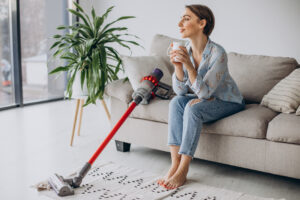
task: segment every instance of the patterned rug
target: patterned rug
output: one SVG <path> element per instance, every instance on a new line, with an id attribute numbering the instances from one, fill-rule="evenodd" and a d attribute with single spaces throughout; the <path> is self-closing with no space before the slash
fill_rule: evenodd
<path id="1" fill-rule="evenodd" d="M 53 199 L 78 200 L 99 200 L 103 199 L 108 200 L 185 200 L 278 200 L 280 199 L 265 198 L 244 194 L 245 193 L 236 192 L 225 189 L 209 186 L 188 180 L 184 185 L 176 189 L 168 190 L 157 184 L 156 181 L 162 174 L 156 174 L 141 170 L 131 168 L 113 163 L 114 162 L 104 162 L 106 163 L 101 163 L 93 167 L 86 176 L 83 181 L 80 188 L 75 189 L 75 195 L 71 196 L 61 197 L 57 196 L 53 190 L 44 190 L 39 192 L 39 194 L 47 196 Z M 44 181 L 35 185 L 33 187 L 37 188 Z"/>

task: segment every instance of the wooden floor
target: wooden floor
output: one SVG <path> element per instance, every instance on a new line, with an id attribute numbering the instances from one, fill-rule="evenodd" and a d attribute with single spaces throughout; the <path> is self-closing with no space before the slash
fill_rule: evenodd
<path id="1" fill-rule="evenodd" d="M 61 101 L 29 106 L 22 108 L 11 109 L 0 112 L 0 157 L 2 161 L 0 165 L 0 200 L 26 200 L 49 199 L 45 197 L 40 196 L 38 192 L 30 188 L 30 186 L 42 180 L 46 179 L 52 174 L 56 172 L 62 175 L 66 175 L 78 168 L 82 167 L 85 162 L 87 162 L 99 145 L 110 131 L 110 126 L 106 117 L 105 112 L 100 102 L 97 103 L 97 106 L 93 105 L 84 108 L 80 136 L 75 136 L 73 147 L 69 147 L 73 120 L 76 105 L 74 100 L 70 101 Z M 196 180 L 204 184 L 259 196 L 278 198 L 286 198 L 286 200 L 300 200 L 300 180 L 293 179 L 225 165 L 202 160 L 194 159 L 191 164 L 188 176 L 189 179 Z M 165 174 L 168 170 L 170 163 L 170 157 L 169 153 L 159 151 L 146 148 L 140 146 L 132 145 L 130 152 L 122 153 L 116 151 L 114 141 L 111 141 L 101 154 L 98 159 L 106 160 L 157 173 Z"/>

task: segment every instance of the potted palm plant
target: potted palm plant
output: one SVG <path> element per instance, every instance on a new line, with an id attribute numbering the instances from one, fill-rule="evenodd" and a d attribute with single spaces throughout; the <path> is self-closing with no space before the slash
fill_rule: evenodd
<path id="1" fill-rule="evenodd" d="M 120 70 L 124 71 L 120 55 L 116 49 L 111 46 L 113 44 L 118 44 L 127 49 L 132 53 L 129 44 L 143 47 L 136 42 L 137 41 L 123 39 L 122 37 L 133 37 L 139 39 L 139 37 L 124 32 L 129 28 L 123 27 L 112 27 L 116 22 L 127 19 L 136 18 L 133 16 L 123 16 L 105 25 L 103 25 L 108 15 L 112 10 L 114 6 L 108 8 L 102 16 L 97 16 L 93 7 L 91 11 L 91 18 L 87 15 L 80 5 L 74 2 L 73 2 L 77 9 L 77 11 L 73 9 L 68 9 L 71 13 L 79 18 L 79 21 L 70 26 L 60 26 L 56 28 L 59 30 L 70 30 L 70 32 L 62 35 L 58 34 L 52 37 L 56 40 L 50 48 L 50 49 L 57 48 L 53 56 L 58 57 L 62 60 L 66 61 L 64 66 L 58 66 L 48 74 L 52 74 L 62 72 L 67 72 L 68 78 L 66 94 L 69 99 L 72 97 L 74 80 L 80 80 L 81 91 L 86 91 L 87 95 L 85 106 L 91 103 L 96 104 L 96 100 L 99 99 L 105 104 L 103 97 L 106 84 L 114 80 L 118 79 L 118 73 Z"/>

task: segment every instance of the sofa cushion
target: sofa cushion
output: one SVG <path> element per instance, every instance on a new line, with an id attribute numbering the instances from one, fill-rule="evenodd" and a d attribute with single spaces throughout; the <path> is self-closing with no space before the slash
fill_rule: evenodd
<path id="1" fill-rule="evenodd" d="M 170 61 L 169 57 L 167 54 L 167 50 L 171 43 L 174 41 L 178 42 L 179 41 L 186 41 L 174 38 L 164 35 L 160 34 L 156 34 L 153 38 L 151 44 L 149 54 L 151 56 L 161 56 L 163 57 L 165 61 L 169 63 L 168 67 L 170 67 L 171 75 L 174 71 L 174 68 Z"/>
<path id="2" fill-rule="evenodd" d="M 263 98 L 261 104 L 274 110 L 275 111 L 285 113 L 294 113 L 297 109 L 300 103 L 300 68 L 296 69 L 286 77 L 276 84 Z"/>
<path id="3" fill-rule="evenodd" d="M 133 88 L 128 80 L 124 82 L 125 78 L 124 78 L 122 79 L 121 79 L 113 81 L 106 86 L 104 91 L 106 95 L 115 97 L 116 98 L 124 102 L 129 103 L 132 99 Z"/>
<path id="4" fill-rule="evenodd" d="M 156 97 L 153 99 L 152 99 L 150 104 L 143 105 L 141 104 L 134 109 L 131 114 L 130 117 L 155 121 L 159 122 L 168 123 L 168 112 L 169 104 L 170 100 L 163 100 Z M 171 97 L 172 98 L 174 95 Z"/>
<path id="5" fill-rule="evenodd" d="M 278 113 L 271 110 L 258 104 L 250 104 L 246 105 L 246 109 L 240 112 L 219 120 L 212 123 L 208 123 L 204 124 L 203 128 L 203 132 L 217 134 L 248 137 L 255 138 L 265 138 L 268 124 Z M 137 106 L 133 112 L 131 113 L 130 117 L 168 123 L 168 114 L 169 104 L 170 100 L 162 100 L 155 97 L 150 104 L 146 105 L 141 105 Z"/>
<path id="6" fill-rule="evenodd" d="M 267 132 L 267 139 L 272 141 L 279 142 L 289 143 L 300 144 L 300 116 L 295 115 L 293 114 L 289 114 L 281 113 L 272 120 L 269 124 L 269 126 Z"/>
<path id="7" fill-rule="evenodd" d="M 155 68 L 159 68 L 163 72 L 163 76 L 161 80 L 160 81 L 166 84 L 171 85 L 172 85 L 172 81 L 171 72 L 169 71 L 169 67 L 166 66 L 170 64 L 164 60 L 161 56 L 134 56 L 136 57 L 130 56 L 122 56 L 122 59 L 126 75 L 127 75 L 133 89 L 136 90 L 139 86 L 141 79 L 145 76 L 150 75 L 150 73 L 152 73 Z"/>
<path id="8" fill-rule="evenodd" d="M 268 124 L 278 113 L 271 110 L 258 104 L 246 104 L 246 108 L 242 111 L 234 114 L 228 117 L 224 118 L 212 123 L 208 123 L 204 125 L 204 132 L 218 134 L 234 136 L 239 136 L 253 138 L 262 138 L 260 139 L 266 138 L 266 135 Z"/>
<path id="9" fill-rule="evenodd" d="M 264 95 L 272 88 L 282 79 L 292 72 L 296 68 L 298 64 L 294 58 L 284 57 L 276 57 L 257 55 L 246 55 L 230 52 L 228 55 L 228 68 L 231 75 L 236 82 L 242 94 L 246 100 L 254 102 L 260 103 Z"/>

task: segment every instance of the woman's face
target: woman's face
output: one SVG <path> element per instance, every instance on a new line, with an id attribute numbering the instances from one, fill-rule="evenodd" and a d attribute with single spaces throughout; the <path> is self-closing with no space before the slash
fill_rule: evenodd
<path id="1" fill-rule="evenodd" d="M 178 24 L 178 25 L 180 29 L 181 37 L 184 38 L 190 38 L 201 33 L 203 33 L 203 29 L 205 26 L 206 21 L 204 19 L 202 20 L 199 19 L 190 9 L 186 8 L 184 13 L 181 18 L 181 19 Z"/>

